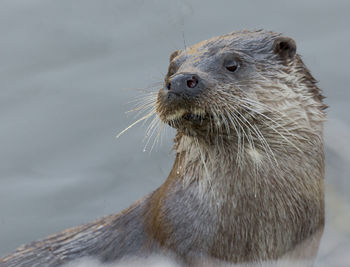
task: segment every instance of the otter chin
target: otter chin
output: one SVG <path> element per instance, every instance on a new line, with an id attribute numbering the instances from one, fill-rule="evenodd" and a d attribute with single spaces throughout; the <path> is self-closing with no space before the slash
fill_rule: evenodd
<path id="1" fill-rule="evenodd" d="M 168 255 L 184 266 L 214 266 L 222 264 L 253 264 L 270 266 L 288 262 L 302 266 L 311 266 L 316 256 L 324 225 L 324 163 L 323 126 L 326 116 L 322 93 L 311 73 L 297 53 L 296 43 L 293 39 L 274 32 L 261 31 L 238 31 L 212 38 L 171 54 L 169 68 L 154 103 L 154 111 L 162 122 L 176 129 L 177 133 L 174 140 L 175 162 L 166 181 L 157 189 L 119 214 L 111 215 L 91 223 L 73 228 L 25 246 L 1 260 L 1 266 L 56 266 L 86 256 L 96 257 L 104 263 L 130 257 L 144 258 L 154 254 Z"/>

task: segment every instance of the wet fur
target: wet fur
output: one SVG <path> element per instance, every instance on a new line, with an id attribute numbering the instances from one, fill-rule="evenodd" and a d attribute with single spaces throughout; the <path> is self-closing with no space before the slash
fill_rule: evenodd
<path id="1" fill-rule="evenodd" d="M 138 110 L 149 110 L 139 121 L 149 119 L 157 113 L 151 123 L 147 135 L 154 133 L 157 126 L 167 123 L 178 129 L 175 142 L 176 159 L 168 178 L 162 186 L 148 196 L 119 215 L 113 215 L 92 223 L 69 230 L 39 242 L 35 242 L 2 259 L 0 266 L 55 266 L 83 256 L 94 256 L 103 261 L 110 261 L 129 256 L 145 256 L 158 253 L 174 256 L 181 264 L 198 265 L 217 261 L 231 263 L 260 262 L 285 258 L 305 261 L 310 265 L 315 257 L 324 222 L 324 184 L 323 123 L 325 119 L 323 99 L 320 89 L 299 56 L 293 52 L 283 53 L 276 49 L 276 42 L 283 40 L 279 34 L 265 31 L 241 31 L 213 38 L 172 54 L 166 81 L 177 73 L 196 72 L 206 81 L 207 89 L 195 101 L 175 104 L 170 106 L 165 104 L 162 89 L 157 97 L 154 93 Z M 240 71 L 233 75 L 219 69 L 220 55 L 231 53 L 240 61 Z M 198 121 L 186 121 L 173 112 L 185 109 L 197 115 Z"/>

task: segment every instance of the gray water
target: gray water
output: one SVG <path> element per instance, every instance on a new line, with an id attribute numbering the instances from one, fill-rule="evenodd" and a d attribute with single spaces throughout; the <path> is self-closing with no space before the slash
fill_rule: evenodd
<path id="1" fill-rule="evenodd" d="M 140 90 L 162 80 L 167 68 L 169 55 L 172 51 L 208 38 L 240 29 L 269 29 L 291 36 L 296 40 L 299 52 L 323 89 L 327 99 L 329 119 L 325 131 L 327 159 L 327 223 L 319 254 L 318 266 L 348 266 L 350 246 L 350 141 L 349 91 L 350 1 L 322 1 L 318 0 L 270 1 L 136 0 L 115 1 L 83 0 L 70 1 L 26 0 L 1 0 L 0 8 L 0 256 L 22 244 L 111 213 L 120 211 L 161 184 L 168 175 L 174 156 L 171 152 L 171 142 L 174 132 L 169 128 L 161 144 L 157 145 L 151 153 L 143 152 L 145 127 L 137 126 L 118 139 L 114 138 L 117 133 L 134 121 L 134 117 L 124 113 L 134 106 L 129 102 L 141 94 Z"/>

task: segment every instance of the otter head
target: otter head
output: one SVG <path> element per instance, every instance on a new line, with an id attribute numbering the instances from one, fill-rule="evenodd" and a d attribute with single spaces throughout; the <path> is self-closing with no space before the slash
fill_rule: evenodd
<path id="1" fill-rule="evenodd" d="M 199 43 L 180 51 L 175 51 L 170 58 L 170 65 L 164 83 L 163 88 L 159 90 L 156 109 L 162 121 L 177 129 L 181 134 L 209 139 L 213 136 L 229 137 L 238 136 L 258 135 L 262 128 L 270 127 L 274 122 L 281 123 L 289 117 L 298 123 L 300 127 L 312 127 L 313 121 L 323 116 L 322 97 L 314 79 L 299 57 L 296 53 L 296 45 L 293 39 L 272 32 L 262 31 L 240 31 L 217 37 Z"/>

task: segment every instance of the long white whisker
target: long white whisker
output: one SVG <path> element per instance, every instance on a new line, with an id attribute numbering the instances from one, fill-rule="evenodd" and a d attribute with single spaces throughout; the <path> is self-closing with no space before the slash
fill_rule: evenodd
<path id="1" fill-rule="evenodd" d="M 144 147 L 143 151 L 146 151 L 146 149 L 155 132 L 156 132 L 156 129 L 159 128 L 160 122 L 160 121 L 157 116 L 156 118 L 159 120 L 155 120 L 155 123 L 154 121 L 153 126 L 151 126 L 148 133 L 147 132 L 148 139 Z M 151 149 L 153 147 L 152 145 Z M 157 125 L 158 127 L 156 127 Z"/>
<path id="2" fill-rule="evenodd" d="M 148 118 L 155 114 L 155 111 L 151 111 L 151 112 L 139 119 L 127 127 L 119 133 L 116 137 L 117 138 L 118 138 L 128 130 L 140 122 L 147 119 Z"/>

